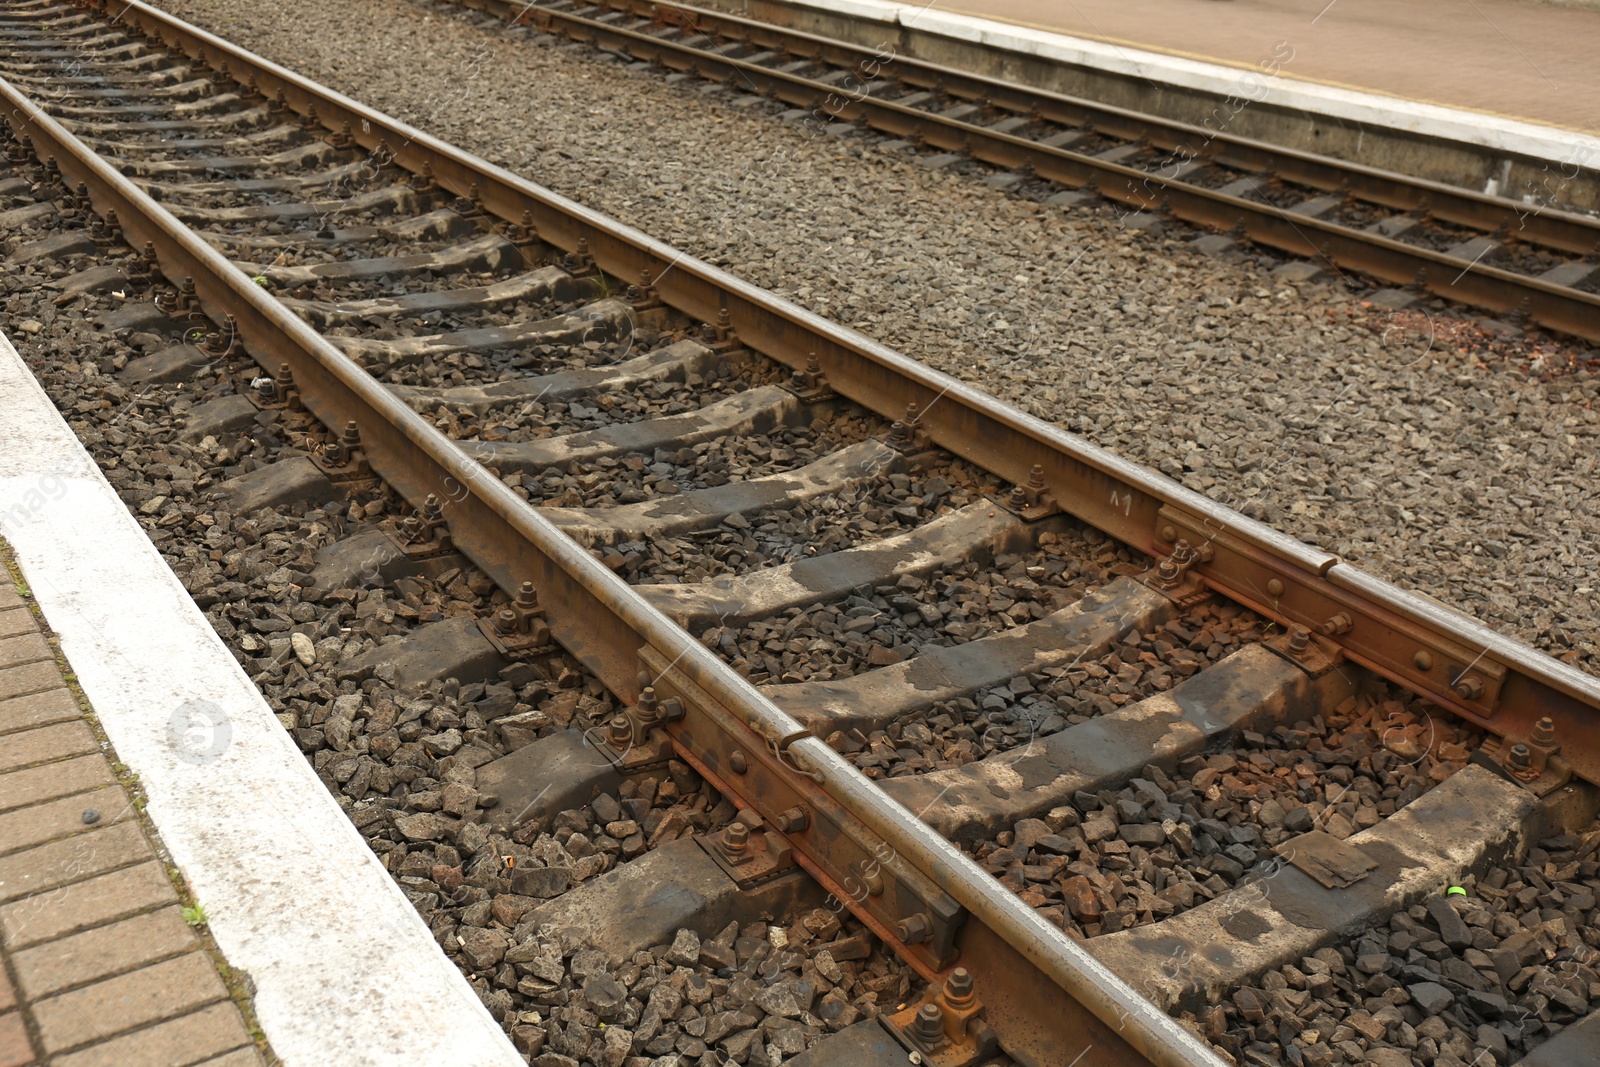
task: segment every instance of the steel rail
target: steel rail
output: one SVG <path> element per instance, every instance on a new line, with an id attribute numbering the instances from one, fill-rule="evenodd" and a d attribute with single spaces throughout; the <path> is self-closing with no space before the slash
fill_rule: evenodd
<path id="1" fill-rule="evenodd" d="M 1169 555 L 1177 536 L 1212 547 L 1215 556 L 1192 570 L 1208 587 L 1280 621 L 1316 629 L 1342 613 L 1352 621 L 1346 632 L 1328 637 L 1352 659 L 1503 737 L 1526 737 L 1540 718 L 1552 717 L 1560 736 L 1571 741 L 1593 737 L 1600 705 L 1600 680 L 1481 626 L 1477 621 L 1419 597 L 1031 416 L 879 344 L 527 181 L 310 82 L 134 0 L 112 0 L 114 8 L 193 57 L 208 55 L 304 114 L 313 108 L 330 130 L 350 126 L 354 140 L 368 148 L 387 145 L 401 165 L 415 172 L 429 171 L 449 190 L 475 193 L 483 210 L 508 222 L 527 219 L 543 240 L 567 251 L 585 245 L 600 267 L 621 280 L 649 277 L 661 302 L 707 322 L 724 313 L 745 345 L 799 370 L 814 352 L 834 391 L 890 418 L 918 404 L 917 428 L 936 444 L 1014 483 L 1025 482 L 1034 463 L 1042 466 L 1049 496 L 1063 509 L 1150 556 Z M 1568 750 L 1576 774 L 1600 783 L 1600 745 Z M 1475 698 L 1456 691 L 1474 680 L 1481 689 Z"/>
<path id="2" fill-rule="evenodd" d="M 861 121 L 878 130 L 1010 169 L 1023 169 L 1070 187 L 1092 187 L 1102 196 L 1138 210 L 1159 211 L 1206 228 L 1237 232 L 1262 245 L 1360 272 L 1399 286 L 1420 285 L 1433 295 L 1497 313 L 1519 312 L 1554 331 L 1600 341 L 1600 295 L 1586 292 L 1220 192 L 1185 181 L 925 111 L 708 50 L 705 43 L 674 41 L 598 21 L 574 12 L 511 0 L 446 0 L 454 4 L 503 16 L 679 71 L 744 83 L 749 89 L 847 121 Z M 1600 220 L 1556 210 L 1533 211 L 1513 201 L 1170 122 L 903 58 L 884 59 L 865 49 L 702 9 L 637 0 L 594 0 L 613 11 L 685 13 L 695 27 L 729 25 L 728 35 L 832 62 L 896 71 L 893 77 L 1065 123 L 1088 122 L 1100 130 L 1172 151 L 1187 151 L 1197 137 L 1203 147 L 1193 152 L 1211 161 L 1365 199 L 1399 211 L 1425 211 L 1434 218 L 1487 231 L 1514 227 L 1529 241 L 1583 257 L 1600 247 Z"/>
<path id="3" fill-rule="evenodd" d="M 738 730 L 763 767 L 788 765 L 785 797 L 800 796 L 834 824 L 886 883 L 926 884 L 924 898 L 947 893 L 964 912 L 955 931 L 955 958 L 974 975 L 986 1007 L 985 1020 L 1019 1062 L 1044 1065 L 1064 1048 L 1081 1049 L 1084 1066 L 1221 1067 L 1215 1054 L 902 807 L 889 800 L 842 756 L 801 729 L 800 725 L 436 430 L 4 79 L 0 83 L 6 124 L 43 159 L 54 160 L 65 181 L 85 186 L 95 212 L 114 211 L 129 242 L 153 247 L 162 273 L 174 282 L 191 281 L 200 306 L 218 322 L 231 315 L 239 341 L 265 369 L 288 363 L 305 404 L 327 426 L 358 423 L 363 453 L 375 472 L 409 500 L 441 495 L 455 545 L 505 589 L 536 582 L 556 638 L 625 700 L 638 698 L 640 662 L 663 662 L 658 679 L 695 698 L 685 722 L 669 727 L 680 756 L 708 771 L 714 786 L 771 819 L 780 811 L 706 764 L 705 735 Z M 143 5 L 117 3 L 112 8 L 121 21 L 182 34 L 197 48 L 252 66 L 339 111 L 360 107 Z M 885 932 L 884 915 L 865 893 L 859 900 L 845 888 L 834 860 L 841 843 L 803 832 L 789 838 L 807 868 L 876 931 Z M 398 140 L 427 141 L 421 134 L 360 108 Z M 941 971 L 890 933 L 887 940 L 931 978 Z M 541 191 L 548 204 L 598 225 L 601 220 L 577 205 Z M 768 759 L 758 743 L 764 738 L 789 740 L 782 759 Z M 502 182 L 513 177 L 462 155 Z"/>

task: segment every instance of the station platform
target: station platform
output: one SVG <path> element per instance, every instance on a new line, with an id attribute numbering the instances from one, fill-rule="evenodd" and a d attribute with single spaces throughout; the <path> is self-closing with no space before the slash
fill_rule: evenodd
<path id="1" fill-rule="evenodd" d="M 34 606 L 13 572 L 0 578 L 0 959 L 0 1067 L 120 1067 L 127 1064 L 192 1063 L 215 1067 L 259 1067 L 265 1062 L 215 961 L 195 931 L 204 918 L 191 902 L 186 908 L 151 840 L 133 796 L 114 773 L 95 724 L 86 717 L 66 681 Z M 0 571 L 10 560 L 10 550 L 0 541 Z"/>
<path id="2" fill-rule="evenodd" d="M 267 703 L 42 389 L 12 343 L 0 334 L 0 530 L 10 554 L 0 590 L 0 1067 L 402 1067 L 522 1067 L 523 1059 L 295 745 Z M 272 1057 L 266 1060 L 239 1004 L 247 1005 Z"/>
<path id="3" fill-rule="evenodd" d="M 931 9 L 1246 70 L 1261 70 L 1263 62 L 1276 62 L 1275 76 L 1589 133 L 1600 132 L 1600 79 L 1595 57 L 1600 45 L 1600 10 L 1515 0 L 1144 0 L 1136 5 L 1115 0 L 932 0 Z"/>
<path id="4" fill-rule="evenodd" d="M 893 54 L 1185 124 L 1194 130 L 1196 152 L 1222 134 L 1344 160 L 1549 208 L 1600 213 L 1600 84 L 1593 57 L 1600 38 L 1600 6 L 1573 7 L 1520 0 L 1170 0 L 1130 4 L 1110 0 L 700 0 L 712 7 Z"/>

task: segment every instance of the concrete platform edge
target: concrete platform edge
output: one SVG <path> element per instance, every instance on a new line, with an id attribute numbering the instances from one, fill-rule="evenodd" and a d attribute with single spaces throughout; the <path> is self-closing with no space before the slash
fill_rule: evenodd
<path id="1" fill-rule="evenodd" d="M 1292 75 L 1269 77 L 1251 67 L 1204 62 L 1114 43 L 1078 37 L 888 0 L 784 0 L 793 5 L 890 24 L 1064 64 L 1103 70 L 1227 97 L 1233 96 L 1358 123 L 1569 165 L 1600 157 L 1600 139 L 1570 130 L 1483 113 L 1295 79 Z"/>
<path id="2" fill-rule="evenodd" d="M 0 334 L 0 526 L 119 758 L 141 777 L 151 819 L 207 916 L 213 937 L 233 968 L 247 972 L 256 985 L 256 1015 L 281 1062 L 291 1065 L 517 1067 L 524 1062 L 293 744 L 264 701 L 49 400 L 9 341 Z"/>

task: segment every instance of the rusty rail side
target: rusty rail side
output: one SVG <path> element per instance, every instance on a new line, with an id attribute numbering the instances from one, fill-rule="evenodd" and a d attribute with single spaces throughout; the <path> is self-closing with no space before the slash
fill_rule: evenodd
<path id="1" fill-rule="evenodd" d="M 264 368 L 289 364 L 305 404 L 328 426 L 357 422 L 367 460 L 387 482 L 411 501 L 441 495 L 455 544 L 506 589 L 531 579 L 539 588 L 556 638 L 625 700 L 638 697 L 640 665 L 656 665 L 656 680 L 689 703 L 685 719 L 667 728 L 679 755 L 711 771 L 714 784 L 771 822 L 798 797 L 815 813 L 814 829 L 786 837 L 806 867 L 926 976 L 937 977 L 958 960 L 986 991 L 987 1019 L 1005 1047 L 1024 1063 L 1046 1064 L 1063 1048 L 1083 1049 L 1082 1065 L 1219 1067 L 1214 1054 L 908 812 L 887 799 L 845 759 L 814 737 L 485 470 L 4 80 L 0 80 L 6 123 L 43 158 L 54 160 L 71 186 L 82 182 L 97 213 L 114 210 L 130 243 L 153 245 L 162 273 L 175 282 L 190 280 L 201 306 L 216 320 L 232 315 L 240 342 Z M 291 81 L 296 99 L 337 110 L 359 107 L 151 10 L 117 4 L 120 17 L 189 36 L 194 47 Z M 930 958 L 926 947 L 896 939 L 894 925 L 912 906 L 939 911 L 952 932 L 947 958 Z M 735 749 L 756 754 L 743 782 L 715 773 Z M 1038 1011 L 1029 996 L 1008 996 L 1012 988 L 1051 991 L 1048 1011 Z M 368 126 L 412 133 L 362 108 Z M 882 886 L 872 893 L 850 891 L 858 872 Z M 562 201 L 591 227 L 604 221 Z"/>

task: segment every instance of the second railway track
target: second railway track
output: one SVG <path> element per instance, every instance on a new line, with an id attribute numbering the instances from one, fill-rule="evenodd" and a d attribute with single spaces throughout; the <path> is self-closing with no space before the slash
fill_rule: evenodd
<path id="1" fill-rule="evenodd" d="M 622 57 L 788 104 L 818 126 L 860 124 L 922 153 L 923 165 L 939 166 L 963 156 L 1001 168 L 991 179 L 1002 188 L 1062 189 L 1051 202 L 1068 202 L 1096 193 L 1145 223 L 1168 216 L 1220 234 L 1236 235 L 1336 271 L 1349 271 L 1416 293 L 1433 295 L 1592 341 L 1600 340 L 1600 219 L 1562 208 L 1560 190 L 1577 172 L 1576 164 L 1562 165 L 1527 203 L 1257 141 L 1226 132 L 1227 118 L 1198 127 L 901 56 L 888 44 L 867 48 L 716 10 L 653 0 L 449 0 L 514 25 L 527 25 Z M 1293 56 L 1275 49 L 1268 74 Z"/>
<path id="2" fill-rule="evenodd" d="M 144 355 L 84 359 L 117 383 L 80 412 L 111 456 L 160 411 L 138 500 L 300 740 L 524 1048 L 591 1058 L 793 1052 L 874 1013 L 931 1062 L 1213 1063 L 1219 1054 L 1167 1014 L 1186 1011 L 1219 1050 L 1243 1062 L 1338 1062 L 1406 1034 L 1449 1053 L 1511 1012 L 1431 949 L 1367 951 L 1372 929 L 1408 922 L 1450 952 L 1477 950 L 1506 989 L 1536 960 L 1589 967 L 1583 921 L 1545 930 L 1537 948 L 1480 945 L 1437 909 L 1441 886 L 1546 842 L 1527 884 L 1486 880 L 1473 928 L 1496 928 L 1496 902 L 1581 900 L 1597 753 L 1585 744 L 1600 697 L 1595 681 L 571 203 L 140 4 L 96 10 L 38 1 L 0 7 L 10 125 L 7 225 L 53 231 L 12 245 L 16 292 L 47 285 L 62 317 L 98 305 Z M 1584 1013 L 1587 1002 L 1559 981 L 1502 1041 L 1521 1051 Z M 674 963 L 729 1016 L 668 1022 L 648 989 Z M 609 962 L 537 933 L 624 917 L 635 900 L 637 929 L 590 928 Z M 1461 1002 L 1444 1032 L 1417 1037 L 1432 985 Z M 643 906 L 658 880 L 677 881 L 688 904 Z M 638 1037 L 589 1040 L 586 1018 Z M 88 333 L 48 312 L 38 331 Z M 667 940 L 649 975 L 632 957 Z"/>

